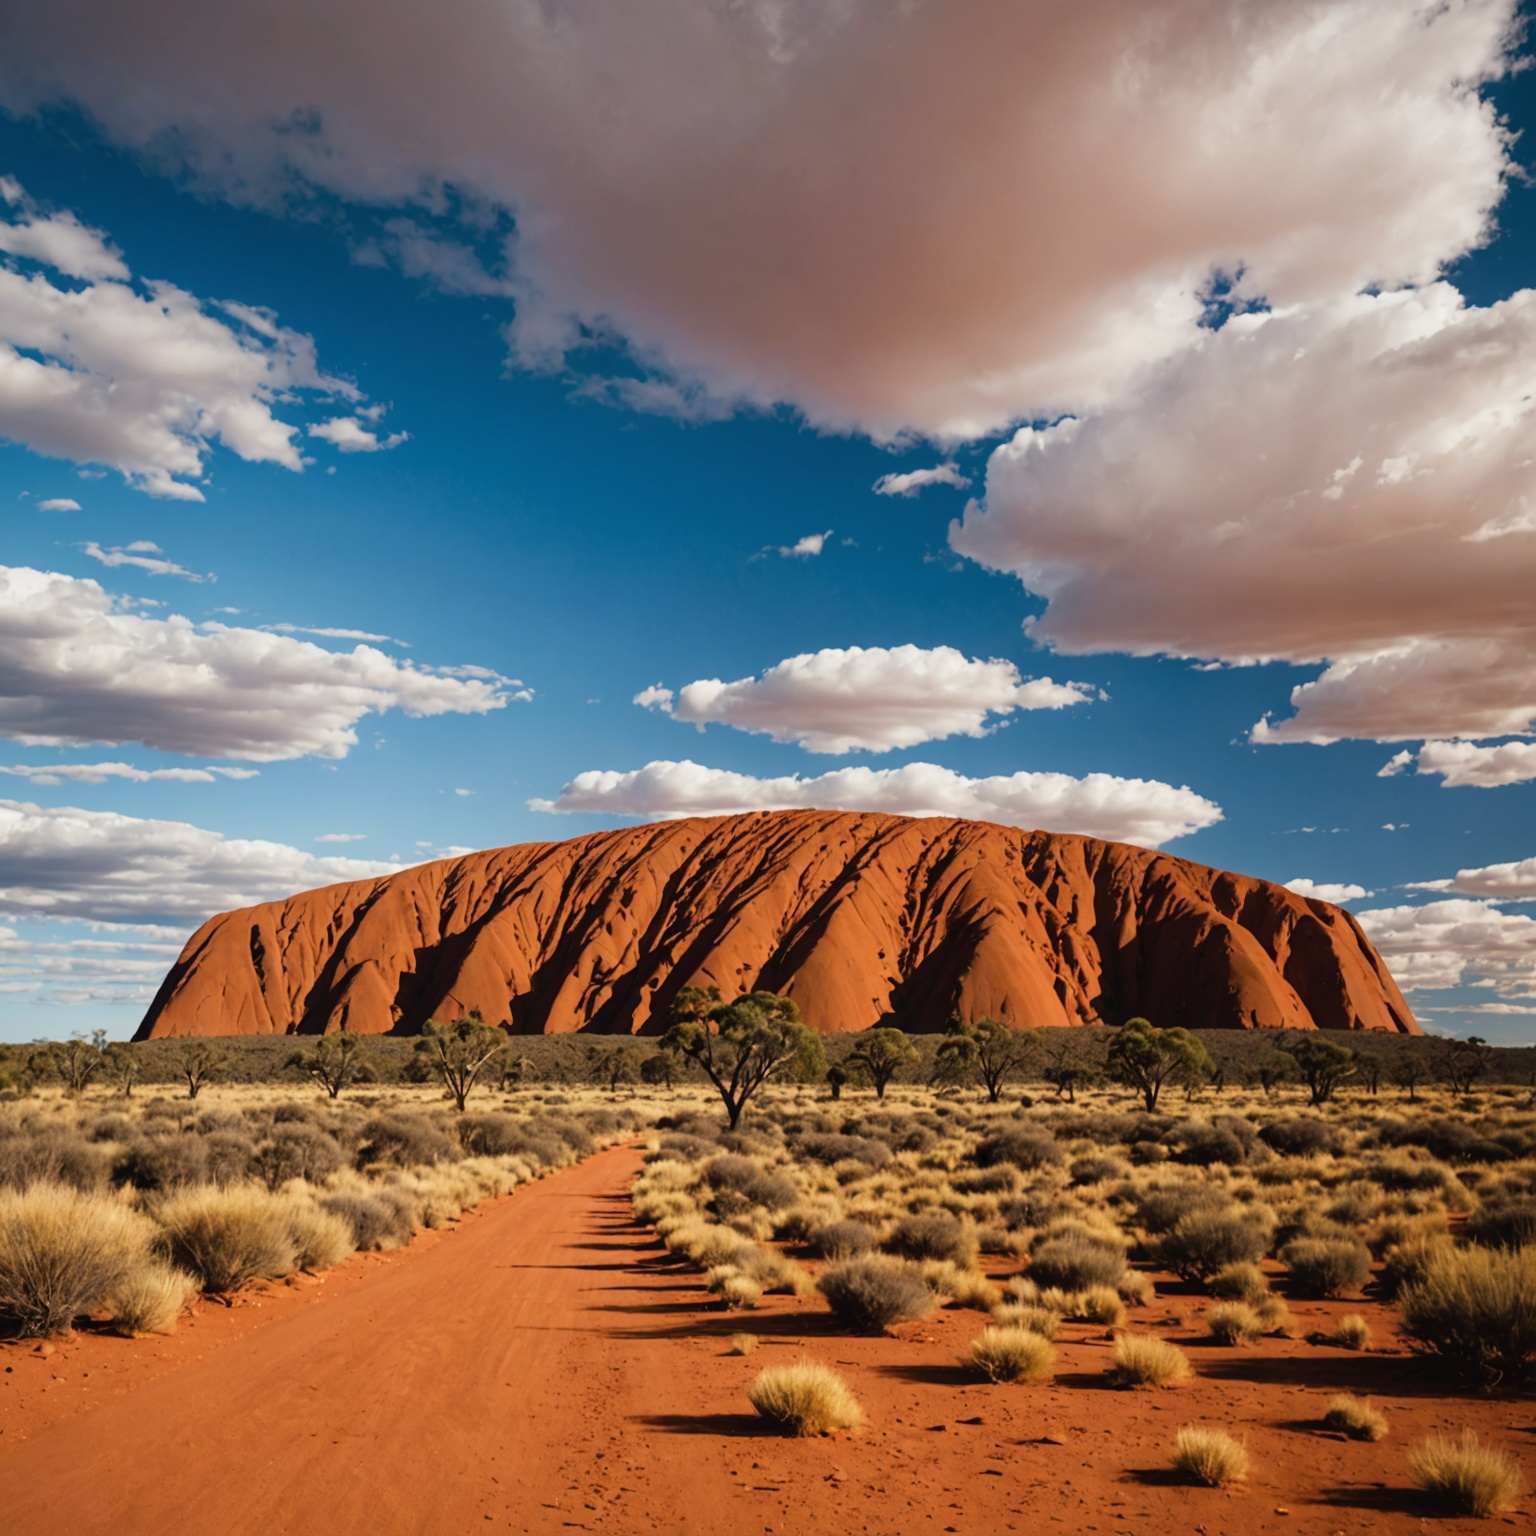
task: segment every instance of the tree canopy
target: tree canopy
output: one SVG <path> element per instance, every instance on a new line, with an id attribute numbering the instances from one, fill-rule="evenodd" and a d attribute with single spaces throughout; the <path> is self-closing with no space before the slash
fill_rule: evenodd
<path id="1" fill-rule="evenodd" d="M 1112 1079 L 1141 1093 L 1147 1113 L 1155 1112 L 1163 1088 L 1170 1081 L 1189 1078 L 1211 1071 L 1211 1059 L 1203 1044 L 1189 1031 L 1180 1027 L 1160 1029 L 1144 1018 L 1134 1017 L 1120 1027 L 1109 1045 L 1106 1066 Z"/>

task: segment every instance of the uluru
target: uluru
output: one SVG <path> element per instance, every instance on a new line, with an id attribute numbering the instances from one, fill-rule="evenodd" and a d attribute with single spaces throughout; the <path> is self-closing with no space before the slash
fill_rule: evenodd
<path id="1" fill-rule="evenodd" d="M 427 1020 L 477 1012 L 520 1033 L 652 1033 L 663 1027 L 671 1000 L 683 985 L 716 985 L 726 997 L 757 988 L 791 995 L 810 1025 L 825 1033 L 855 1032 L 885 1021 L 913 1031 L 939 1030 L 952 1018 L 991 1015 L 1018 1027 L 1117 1024 L 1134 1015 L 1189 1027 L 1419 1032 L 1417 1021 L 1379 955 L 1346 910 L 1272 884 L 1129 845 L 950 818 L 789 810 L 680 820 L 477 852 L 214 916 L 190 938 L 143 1018 L 136 1037 L 417 1032 Z"/>

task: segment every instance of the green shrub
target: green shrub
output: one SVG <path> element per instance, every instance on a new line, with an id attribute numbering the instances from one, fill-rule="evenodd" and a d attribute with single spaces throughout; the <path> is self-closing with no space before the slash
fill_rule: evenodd
<path id="1" fill-rule="evenodd" d="M 833 1261 L 839 1261 L 864 1255 L 877 1246 L 878 1235 L 871 1227 L 857 1220 L 843 1220 L 830 1223 L 815 1230 L 810 1239 L 812 1246 L 819 1257 Z"/>

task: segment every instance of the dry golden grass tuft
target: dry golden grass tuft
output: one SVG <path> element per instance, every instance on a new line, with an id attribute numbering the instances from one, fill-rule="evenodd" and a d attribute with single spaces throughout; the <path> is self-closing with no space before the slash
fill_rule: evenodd
<path id="1" fill-rule="evenodd" d="M 985 1329 L 972 1341 L 967 1358 L 992 1382 L 1040 1382 L 1050 1378 L 1054 1365 L 1055 1351 L 1049 1340 L 1039 1334 L 1022 1328 L 993 1326 Z"/>
<path id="2" fill-rule="evenodd" d="M 1366 1319 L 1358 1314 L 1349 1314 L 1339 1319 L 1332 1331 L 1327 1336 L 1327 1342 L 1337 1347 L 1355 1351 L 1370 1349 L 1372 1338 L 1370 1327 Z"/>
<path id="3" fill-rule="evenodd" d="M 108 1300 L 112 1326 L 128 1337 L 171 1332 L 198 1289 L 197 1281 L 184 1271 L 152 1259 L 138 1264 L 114 1287 Z"/>
<path id="4" fill-rule="evenodd" d="M 1206 1312 L 1206 1323 L 1212 1336 L 1219 1342 L 1228 1346 L 1247 1344 L 1260 1337 L 1265 1331 L 1262 1318 L 1255 1308 L 1242 1301 L 1219 1302 Z"/>
<path id="5" fill-rule="evenodd" d="M 750 1385 L 747 1396 L 758 1413 L 775 1426 L 797 1436 L 817 1436 L 857 1427 L 863 1420 L 862 1409 L 840 1376 L 828 1367 L 804 1360 L 794 1365 L 765 1369 Z"/>
<path id="6" fill-rule="evenodd" d="M 1496 1448 L 1485 1446 L 1469 1431 L 1455 1437 L 1431 1437 L 1419 1445 L 1411 1455 L 1410 1465 L 1418 1485 L 1454 1513 L 1484 1517 L 1511 1509 L 1523 1489 L 1519 1471 L 1512 1458 Z"/>
<path id="7" fill-rule="evenodd" d="M 1223 1431 L 1188 1424 L 1179 1430 L 1176 1437 L 1172 1461 L 1174 1468 L 1193 1481 L 1209 1487 L 1223 1487 L 1246 1478 L 1249 1468 L 1249 1458 L 1245 1447 Z"/>
<path id="8" fill-rule="evenodd" d="M 1322 1419 L 1326 1427 L 1343 1433 L 1355 1439 L 1377 1442 L 1387 1436 L 1388 1426 L 1384 1415 L 1368 1399 L 1360 1399 L 1348 1394 L 1341 1394 L 1330 1399 Z"/>
<path id="9" fill-rule="evenodd" d="M 1182 1351 L 1172 1344 L 1149 1335 L 1122 1335 L 1115 1343 L 1113 1362 L 1108 1374 L 1113 1384 L 1122 1387 L 1169 1387 L 1187 1380 L 1192 1375 L 1189 1361 Z"/>

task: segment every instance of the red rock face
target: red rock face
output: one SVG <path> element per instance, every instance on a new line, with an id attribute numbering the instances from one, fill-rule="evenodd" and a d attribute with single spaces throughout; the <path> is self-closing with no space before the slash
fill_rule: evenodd
<path id="1" fill-rule="evenodd" d="M 863 1030 L 887 1017 L 911 1030 L 938 1030 L 952 1017 L 996 1016 L 1020 1027 L 1115 1023 L 1141 1013 L 1162 1026 L 1418 1031 L 1416 1020 L 1377 953 L 1347 911 L 1270 884 L 1124 845 L 953 819 L 802 811 L 683 820 L 493 850 L 420 866 L 378 879 L 328 887 L 212 918 L 189 941 L 142 1022 L 137 1037 L 326 1032 L 415 1033 L 428 1018 L 450 1019 L 472 1010 L 522 1032 L 655 1032 L 680 986 L 715 984 L 727 998 L 752 988 L 788 993 L 814 1028 L 827 1033 Z"/>

